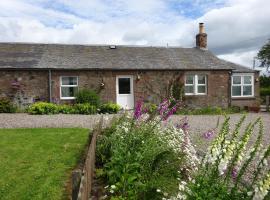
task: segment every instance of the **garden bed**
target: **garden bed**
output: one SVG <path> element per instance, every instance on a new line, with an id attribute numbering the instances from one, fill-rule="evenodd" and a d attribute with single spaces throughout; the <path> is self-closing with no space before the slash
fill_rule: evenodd
<path id="1" fill-rule="evenodd" d="M 55 199 L 69 199 L 71 194 L 69 182 L 72 169 L 79 163 L 85 151 L 85 148 L 88 142 L 89 133 L 89 129 L 50 129 L 45 128 L 41 129 L 0 129 L 0 185 L 0 200 L 27 199 Z"/>
<path id="2" fill-rule="evenodd" d="M 259 118 L 246 125 L 248 126 L 243 125 L 246 117 L 244 115 L 232 126 L 229 117 L 224 116 L 224 121 L 203 134 L 204 139 L 210 141 L 207 150 L 202 154 L 196 152 L 190 140 L 188 131 L 189 125 L 186 118 L 179 120 L 175 124 L 171 124 L 168 119 L 177 109 L 177 104 L 172 104 L 169 100 L 165 100 L 162 104 L 158 106 L 158 115 L 152 115 L 144 111 L 142 102 L 138 103 L 133 115 L 125 115 L 121 118 L 115 121 L 112 126 L 104 131 L 102 135 L 98 138 L 97 147 L 97 160 L 96 177 L 102 187 L 103 198 L 114 200 L 143 199 L 147 200 L 154 199 L 171 200 L 186 199 L 190 200 L 197 199 L 219 199 L 223 200 L 232 199 L 269 199 L 270 195 L 269 191 L 270 187 L 270 175 L 269 162 L 270 150 L 269 141 L 267 147 L 262 147 L 263 129 L 263 121 Z"/>

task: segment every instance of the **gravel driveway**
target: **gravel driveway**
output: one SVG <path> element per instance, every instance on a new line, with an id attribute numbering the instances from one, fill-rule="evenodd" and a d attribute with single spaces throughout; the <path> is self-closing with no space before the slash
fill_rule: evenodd
<path id="1" fill-rule="evenodd" d="M 218 119 L 219 118 L 220 118 L 219 129 L 224 120 L 224 116 L 210 115 L 193 115 L 191 116 L 187 116 L 190 127 L 190 131 L 189 129 L 191 139 L 193 143 L 197 145 L 196 149 L 202 151 L 206 151 L 207 148 L 210 143 L 210 141 L 203 138 L 202 134 L 208 130 L 216 127 Z M 243 124 L 241 129 L 239 130 L 243 132 L 245 128 L 248 123 L 253 122 L 259 117 L 261 117 L 263 122 L 264 128 L 263 144 L 265 145 L 269 145 L 270 143 L 270 113 L 248 113 L 246 119 Z M 233 114 L 228 116 L 230 116 L 230 121 L 231 129 L 233 129 L 235 124 L 238 122 L 242 115 L 243 114 Z M 184 117 L 185 116 L 181 116 L 177 115 L 179 116 L 174 116 L 170 119 L 174 122 L 172 123 L 177 123 L 178 120 Z M 258 130 L 259 129 L 255 128 L 254 133 L 251 138 L 251 141 L 255 141 L 257 132 Z"/>
<path id="2" fill-rule="evenodd" d="M 55 127 L 59 128 L 64 127 L 74 127 L 93 128 L 100 119 L 101 115 L 65 115 L 61 114 L 57 115 L 31 115 L 23 113 L 17 113 L 15 114 L 0 114 L 0 128 L 26 128 L 49 127 Z M 217 123 L 218 117 L 220 117 L 220 125 L 224 119 L 224 116 L 208 115 L 192 115 L 188 117 L 190 128 L 190 133 L 192 141 L 197 145 L 197 148 L 204 150 L 207 146 L 207 141 L 202 138 L 202 134 L 209 129 L 215 127 Z M 246 124 L 254 120 L 259 117 L 263 118 L 264 128 L 264 143 L 269 145 L 270 137 L 270 113 L 249 113 L 246 120 L 244 124 Z M 230 115 L 231 119 L 231 125 L 235 124 L 239 120 L 242 115 L 238 114 Z M 172 116 L 171 120 L 175 123 L 185 116 L 174 115 L 176 116 Z M 115 115 L 105 115 L 111 118 Z"/>

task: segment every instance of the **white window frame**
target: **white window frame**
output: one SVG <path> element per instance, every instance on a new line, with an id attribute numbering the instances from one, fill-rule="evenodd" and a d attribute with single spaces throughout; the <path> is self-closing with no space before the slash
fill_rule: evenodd
<path id="1" fill-rule="evenodd" d="M 75 95 L 74 97 L 62 97 L 62 88 L 65 87 L 69 87 L 67 88 L 74 87 L 78 87 L 79 83 L 78 80 L 79 82 L 78 76 L 60 76 L 60 99 L 63 100 L 71 100 L 75 99 Z M 77 81 L 77 85 L 62 85 L 62 78 L 75 78 L 77 79 L 76 83 Z"/>
<path id="2" fill-rule="evenodd" d="M 246 73 L 236 73 L 231 76 L 231 97 L 234 98 L 241 98 L 254 97 L 254 74 Z M 239 96 L 233 96 L 233 86 L 241 86 L 241 95 Z M 245 86 L 250 86 L 252 87 L 251 92 L 253 94 L 249 95 L 243 95 L 243 87 Z M 235 76 L 240 76 L 241 78 L 241 83 L 239 84 L 234 84 L 233 81 L 233 77 Z M 244 84 L 244 77 L 246 76 L 250 76 L 251 78 L 251 84 Z"/>
<path id="3" fill-rule="evenodd" d="M 185 77 L 185 86 L 193 86 L 194 90 L 194 92 L 192 93 L 186 93 L 185 91 L 185 95 L 206 95 L 207 93 L 207 76 L 203 74 L 186 74 Z M 204 76 L 205 78 L 205 84 L 199 84 L 198 81 L 198 76 Z M 192 76 L 193 78 L 193 84 L 187 84 L 186 81 L 187 76 Z M 199 93 L 198 90 L 198 86 L 205 86 L 205 93 Z"/>

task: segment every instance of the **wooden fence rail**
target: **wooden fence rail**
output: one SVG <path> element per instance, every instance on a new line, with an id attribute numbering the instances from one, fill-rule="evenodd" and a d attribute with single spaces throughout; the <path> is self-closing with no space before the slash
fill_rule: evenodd
<path id="1" fill-rule="evenodd" d="M 89 147 L 87 153 L 86 158 L 82 172 L 78 171 L 74 171 L 72 177 L 72 183 L 73 187 L 72 192 L 72 199 L 75 200 L 89 200 L 91 193 L 92 188 L 93 178 L 95 167 L 95 158 L 96 144 L 97 136 L 101 133 L 103 125 L 103 117 L 102 117 L 99 122 L 96 128 L 94 129 Z M 78 186 L 79 184 L 79 188 L 76 189 L 76 185 Z"/>

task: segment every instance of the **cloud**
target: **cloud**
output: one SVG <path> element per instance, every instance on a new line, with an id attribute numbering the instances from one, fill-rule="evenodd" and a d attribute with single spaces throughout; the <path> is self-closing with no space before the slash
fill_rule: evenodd
<path id="1" fill-rule="evenodd" d="M 179 0 L 78 0 L 74 4 L 74 0 L 10 0 L 8 1 L 0 1 L 1 12 L 0 15 L 0 41 L 5 42 L 34 42 L 57 43 L 98 44 L 156 45 L 161 46 L 167 45 L 172 46 L 192 47 L 195 46 L 195 36 L 198 31 L 198 22 L 205 22 L 208 35 L 209 49 L 211 50 L 222 58 L 248 66 L 252 66 L 252 60 L 261 46 L 270 38 L 270 12 L 268 11 L 270 6 L 270 1 L 260 0 L 197 0 L 193 1 Z"/>

